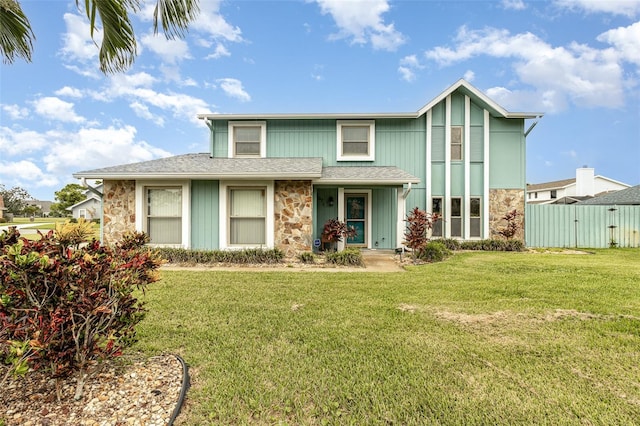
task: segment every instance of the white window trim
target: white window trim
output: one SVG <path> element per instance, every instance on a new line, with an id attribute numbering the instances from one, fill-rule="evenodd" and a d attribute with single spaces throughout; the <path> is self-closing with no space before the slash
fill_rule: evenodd
<path id="1" fill-rule="evenodd" d="M 275 227 L 274 196 L 274 181 L 220 181 L 219 216 L 219 233 L 220 237 L 219 244 L 220 249 L 233 250 L 240 250 L 248 248 L 261 248 L 271 249 L 275 247 Z M 228 198 L 228 191 L 231 186 L 231 188 L 254 187 L 266 187 L 266 227 L 265 245 L 231 245 L 229 242 L 229 221 Z"/>
<path id="2" fill-rule="evenodd" d="M 484 202 L 483 197 L 477 195 L 473 195 L 469 197 L 468 205 L 469 203 L 468 226 L 468 231 L 469 235 L 464 239 L 473 240 L 481 240 L 483 235 L 483 227 L 484 219 L 483 215 L 484 211 Z M 480 236 L 471 236 L 471 219 L 473 218 L 479 219 L 480 224 L 479 226 Z M 479 212 L 479 216 L 475 217 L 471 216 L 471 200 L 478 199 L 480 204 Z"/>
<path id="3" fill-rule="evenodd" d="M 83 218 L 87 219 L 87 214 L 86 209 L 79 209 L 78 212 L 78 218 Z"/>
<path id="4" fill-rule="evenodd" d="M 336 120 L 337 128 L 337 134 L 336 138 L 337 144 L 336 146 L 337 150 L 337 161 L 375 161 L 375 120 Z M 343 155 L 342 150 L 342 126 L 369 126 L 369 155 Z"/>
<path id="5" fill-rule="evenodd" d="M 228 121 L 228 158 L 235 158 L 234 135 L 234 127 L 253 127 L 258 126 L 261 128 L 260 141 L 260 153 L 259 158 L 266 158 L 266 121 Z M 239 157 L 242 158 L 252 158 L 250 157 Z"/>
<path id="6" fill-rule="evenodd" d="M 146 216 L 145 207 L 145 188 L 166 187 L 181 187 L 182 191 L 182 244 L 150 244 L 151 246 L 158 247 L 190 248 L 190 234 L 191 224 L 190 220 L 191 216 L 190 207 L 190 181 L 178 180 L 180 181 L 162 180 L 158 181 L 154 180 L 147 181 L 141 180 L 137 180 L 135 188 L 135 207 L 136 217 L 135 222 L 137 231 L 141 232 L 145 232 L 145 220 Z"/>

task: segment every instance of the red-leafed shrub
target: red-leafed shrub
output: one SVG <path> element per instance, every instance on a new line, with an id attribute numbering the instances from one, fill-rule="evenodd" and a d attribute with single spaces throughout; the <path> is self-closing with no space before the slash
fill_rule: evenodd
<path id="1" fill-rule="evenodd" d="M 413 252 L 414 261 L 419 256 L 419 252 L 426 246 L 429 241 L 428 231 L 432 229 L 434 223 L 441 217 L 436 213 L 430 214 L 416 207 L 414 207 L 406 218 L 407 226 L 404 236 L 406 246 L 410 248 Z"/>
<path id="2" fill-rule="evenodd" d="M 75 397 L 80 398 L 85 380 L 103 360 L 120 355 L 123 349 L 135 341 L 135 325 L 144 317 L 145 307 L 134 295 L 135 290 L 144 290 L 148 284 L 158 280 L 157 271 L 162 262 L 158 255 L 143 245 L 149 240 L 142 234 L 137 233 L 128 236 L 119 244 L 109 248 L 94 240 L 85 244 L 66 237 L 63 231 L 51 231 L 34 242 L 20 237 L 15 228 L 0 235 L 0 361 L 12 364 L 12 372 L 25 373 L 30 369 L 46 371 L 55 379 L 77 374 L 78 384 Z"/>
<path id="3" fill-rule="evenodd" d="M 515 209 L 503 215 L 502 219 L 506 221 L 507 223 L 505 227 L 497 231 L 503 237 L 508 240 L 512 238 L 517 234 L 521 227 L 518 218 L 521 214 Z"/>
<path id="4" fill-rule="evenodd" d="M 354 238 L 357 234 L 356 230 L 353 226 L 349 226 L 345 223 L 337 219 L 330 219 L 325 222 L 323 228 L 322 237 L 328 242 L 334 244 L 343 241 L 343 239 Z"/>

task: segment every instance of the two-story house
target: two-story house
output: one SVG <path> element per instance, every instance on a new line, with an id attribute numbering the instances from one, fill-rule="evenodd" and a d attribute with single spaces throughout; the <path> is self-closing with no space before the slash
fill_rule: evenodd
<path id="1" fill-rule="evenodd" d="M 594 169 L 586 166 L 576 169 L 576 177 L 567 179 L 536 184 L 527 184 L 527 198 L 526 202 L 530 204 L 573 204 L 609 193 L 622 190 L 630 187 L 630 185 L 599 175 L 595 175 Z"/>
<path id="2" fill-rule="evenodd" d="M 526 136 L 533 126 L 525 128 L 525 119 L 539 119 L 543 114 L 509 112 L 464 80 L 459 80 L 416 112 L 397 113 L 291 114 L 199 114 L 210 130 L 210 148 L 208 153 L 184 155 L 76 173 L 75 178 L 103 180 L 103 232 L 106 241 L 113 241 L 129 230 L 146 231 L 154 244 L 200 249 L 228 249 L 254 247 L 279 247 L 289 256 L 312 249 L 328 219 L 338 218 L 357 230 L 357 235 L 347 241 L 346 245 L 367 248 L 391 249 L 402 246 L 407 212 L 414 207 L 441 214 L 443 218 L 432 231 L 435 237 L 478 239 L 495 237 L 503 214 L 515 209 L 524 214 L 525 194 L 525 152 Z"/>

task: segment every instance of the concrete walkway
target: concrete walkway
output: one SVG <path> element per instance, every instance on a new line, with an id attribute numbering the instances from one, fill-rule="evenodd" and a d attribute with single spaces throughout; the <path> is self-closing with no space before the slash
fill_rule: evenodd
<path id="1" fill-rule="evenodd" d="M 36 234 L 40 226 L 48 226 L 54 223 L 43 223 L 37 222 L 39 223 L 17 224 L 0 226 L 0 232 L 7 230 L 11 227 L 15 227 L 19 230 L 22 235 L 32 234 Z M 49 231 L 49 229 L 46 229 L 42 231 L 45 233 Z"/>

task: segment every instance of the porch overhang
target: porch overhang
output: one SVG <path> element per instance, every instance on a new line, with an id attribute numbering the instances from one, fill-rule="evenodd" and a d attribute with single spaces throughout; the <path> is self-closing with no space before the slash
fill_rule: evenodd
<path id="1" fill-rule="evenodd" d="M 401 186 L 405 184 L 416 184 L 420 182 L 420 179 L 401 169 L 394 166 L 330 166 L 322 168 L 322 177 L 314 180 L 314 184 L 345 185 L 371 185 L 394 186 Z"/>

